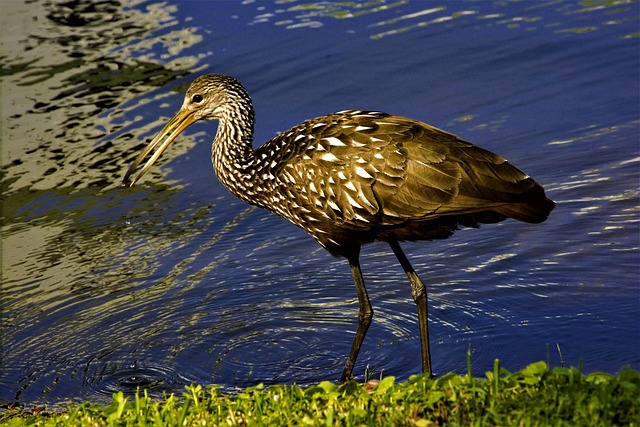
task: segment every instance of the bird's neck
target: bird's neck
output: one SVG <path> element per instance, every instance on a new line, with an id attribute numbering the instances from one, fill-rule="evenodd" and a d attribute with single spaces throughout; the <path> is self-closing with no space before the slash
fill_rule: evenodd
<path id="1" fill-rule="evenodd" d="M 235 111 L 226 118 L 220 119 L 217 132 L 212 147 L 212 161 L 215 172 L 221 183 L 235 196 L 249 203 L 254 204 L 255 195 L 260 179 L 256 165 L 256 156 L 252 145 L 254 129 L 253 108 L 249 105 Z"/>

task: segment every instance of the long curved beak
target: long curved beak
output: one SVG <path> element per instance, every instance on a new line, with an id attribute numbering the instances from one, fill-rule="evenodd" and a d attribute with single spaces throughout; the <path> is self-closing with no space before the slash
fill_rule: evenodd
<path id="1" fill-rule="evenodd" d="M 157 160 L 179 134 L 192 124 L 198 120 L 193 111 L 181 109 L 170 120 L 165 126 L 153 139 L 130 166 L 123 178 L 122 186 L 133 186 L 147 171 Z M 152 151 L 156 150 L 132 181 L 130 179 L 136 169 Z"/>

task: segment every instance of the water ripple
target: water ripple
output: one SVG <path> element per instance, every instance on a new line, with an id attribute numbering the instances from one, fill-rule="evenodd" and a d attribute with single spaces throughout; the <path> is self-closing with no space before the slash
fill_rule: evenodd
<path id="1" fill-rule="evenodd" d="M 124 366 L 120 363 L 114 362 L 107 362 L 98 367 L 94 367 L 98 372 L 83 379 L 83 388 L 90 390 L 92 394 L 103 395 L 109 397 L 116 392 L 122 392 L 126 395 L 133 395 L 142 390 L 147 390 L 149 396 L 156 397 L 161 397 L 165 394 L 173 393 L 191 383 L 171 367 L 160 365 L 150 364 L 142 365 L 136 362 Z"/>

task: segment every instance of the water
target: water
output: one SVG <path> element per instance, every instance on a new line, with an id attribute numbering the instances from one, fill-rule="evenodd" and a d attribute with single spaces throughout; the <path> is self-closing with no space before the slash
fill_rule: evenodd
<path id="1" fill-rule="evenodd" d="M 252 94 L 257 112 L 256 144 L 307 118 L 347 108 L 378 109 L 426 121 L 502 155 L 541 182 L 558 205 L 546 223 L 532 226 L 512 221 L 459 232 L 448 240 L 403 245 L 429 288 L 432 353 L 435 374 L 466 371 L 466 353 L 470 350 L 475 374 L 489 370 L 495 357 L 512 371 L 538 360 L 560 365 L 559 344 L 565 365 L 582 365 L 585 372 L 615 372 L 627 365 L 640 370 L 639 177 L 639 3 L 622 1 L 548 2 L 433 2 L 374 1 L 357 4 L 313 2 L 73 2 L 2 3 L 2 11 L 2 345 L 0 367 L 0 401 L 29 404 L 108 399 L 113 391 L 148 387 L 153 395 L 180 391 L 188 383 L 217 384 L 228 392 L 263 381 L 308 384 L 339 378 L 355 329 L 358 303 L 346 261 L 333 258 L 303 232 L 279 218 L 236 200 L 214 179 L 208 157 L 215 124 L 195 124 L 134 189 L 121 189 L 118 182 L 139 150 L 179 107 L 185 88 L 196 75 L 214 71 L 237 76 Z M 353 373 L 361 377 L 366 365 L 402 380 L 420 371 L 420 360 L 415 309 L 404 274 L 386 245 L 365 246 L 361 261 L 376 314 Z"/>

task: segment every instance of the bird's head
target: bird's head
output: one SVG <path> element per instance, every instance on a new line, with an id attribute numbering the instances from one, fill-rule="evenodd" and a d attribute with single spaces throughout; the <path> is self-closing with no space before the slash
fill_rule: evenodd
<path id="1" fill-rule="evenodd" d="M 181 108 L 138 156 L 128 169 L 122 181 L 122 186 L 133 186 L 157 160 L 173 141 L 188 127 L 199 120 L 221 120 L 237 116 L 239 111 L 250 119 L 251 125 L 253 127 L 253 112 L 249 95 L 242 85 L 233 77 L 215 74 L 209 74 L 198 77 L 192 82 L 187 91 Z M 137 168 L 152 151 L 153 154 L 134 178 L 131 177 Z"/>

